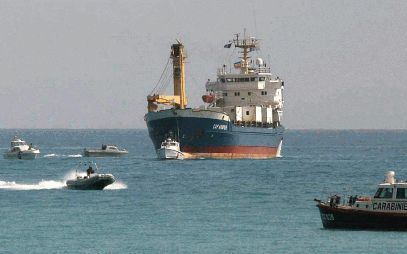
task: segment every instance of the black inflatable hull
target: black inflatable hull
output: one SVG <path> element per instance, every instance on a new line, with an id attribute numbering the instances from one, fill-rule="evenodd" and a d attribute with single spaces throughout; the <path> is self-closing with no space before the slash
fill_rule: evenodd
<path id="1" fill-rule="evenodd" d="M 89 178 L 81 178 L 73 180 L 69 180 L 66 182 L 67 186 L 68 189 L 83 190 L 102 190 L 107 186 L 113 183 L 115 180 L 113 176 L 93 176 Z"/>
<path id="2" fill-rule="evenodd" d="M 317 206 L 320 212 L 323 227 L 329 229 L 344 229 L 367 230 L 388 230 L 407 231 L 407 214 L 392 212 L 361 211 L 361 210 L 339 207 L 332 207 L 324 203 L 319 203 Z"/>

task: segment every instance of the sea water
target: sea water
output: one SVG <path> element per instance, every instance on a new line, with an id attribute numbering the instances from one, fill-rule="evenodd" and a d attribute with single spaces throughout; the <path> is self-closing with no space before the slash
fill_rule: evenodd
<path id="1" fill-rule="evenodd" d="M 388 170 L 395 170 L 397 179 L 407 179 L 407 131 L 302 131 L 288 130 L 285 135 L 281 158 L 266 160 L 206 160 L 158 161 L 146 130 L 0 130 L 0 152 L 4 153 L 15 133 L 40 148 L 41 154 L 38 159 L 29 161 L 0 159 L 0 253 L 344 253 L 403 253 L 407 246 L 407 232 L 324 230 L 313 198 L 325 198 L 334 193 L 345 195 L 359 194 L 372 195 L 378 183 L 382 182 Z M 129 154 L 121 158 L 92 158 L 97 164 L 101 173 L 112 173 L 118 181 L 103 191 L 67 190 L 64 182 L 85 168 L 79 164 L 91 160 L 82 156 L 83 147 L 99 147 L 103 144 L 116 144 L 129 150 Z"/>

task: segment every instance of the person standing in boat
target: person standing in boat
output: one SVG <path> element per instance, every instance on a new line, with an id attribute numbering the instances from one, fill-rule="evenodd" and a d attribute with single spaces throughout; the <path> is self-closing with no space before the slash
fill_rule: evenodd
<path id="1" fill-rule="evenodd" d="M 89 178 L 91 174 L 95 173 L 95 172 L 91 166 L 89 166 L 89 168 L 87 170 L 87 175 Z"/>

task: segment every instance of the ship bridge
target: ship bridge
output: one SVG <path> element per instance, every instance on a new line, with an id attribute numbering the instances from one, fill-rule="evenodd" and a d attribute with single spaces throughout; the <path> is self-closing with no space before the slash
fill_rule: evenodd
<path id="1" fill-rule="evenodd" d="M 239 125 L 247 123 L 258 126 L 279 126 L 281 120 L 283 105 L 283 97 L 284 81 L 277 76 L 272 74 L 270 68 L 262 58 L 257 58 L 254 65 L 248 54 L 259 47 L 258 41 L 253 37 L 245 37 L 241 40 L 237 34 L 236 38 L 224 47 L 234 44 L 235 47 L 243 49 L 239 62 L 234 63 L 233 68 L 238 70 L 236 73 L 232 72 L 232 68 L 228 71 L 228 66 L 224 65 L 218 70 L 217 77 L 215 81 L 208 80 L 206 84 L 206 96 L 203 97 L 204 101 L 208 103 L 207 107 L 211 110 L 227 113 L 232 121 Z M 207 100 L 210 96 L 211 100 Z"/>

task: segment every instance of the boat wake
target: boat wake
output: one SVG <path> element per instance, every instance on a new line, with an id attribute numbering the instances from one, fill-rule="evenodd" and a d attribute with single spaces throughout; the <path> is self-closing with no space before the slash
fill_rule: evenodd
<path id="1" fill-rule="evenodd" d="M 66 187 L 65 181 L 64 181 L 43 180 L 35 184 L 27 184 L 17 183 L 14 181 L 9 182 L 5 181 L 0 181 L 0 189 L 19 190 L 40 190 L 61 189 L 65 187 Z"/>
<path id="2" fill-rule="evenodd" d="M 65 155 L 63 154 L 47 154 L 42 157 L 47 158 L 60 157 L 69 158 L 79 158 L 84 157 L 80 154 Z"/>
<path id="3" fill-rule="evenodd" d="M 112 184 L 105 187 L 104 190 L 115 190 L 126 189 L 128 188 L 126 184 L 122 182 L 118 181 L 117 181 Z"/>

